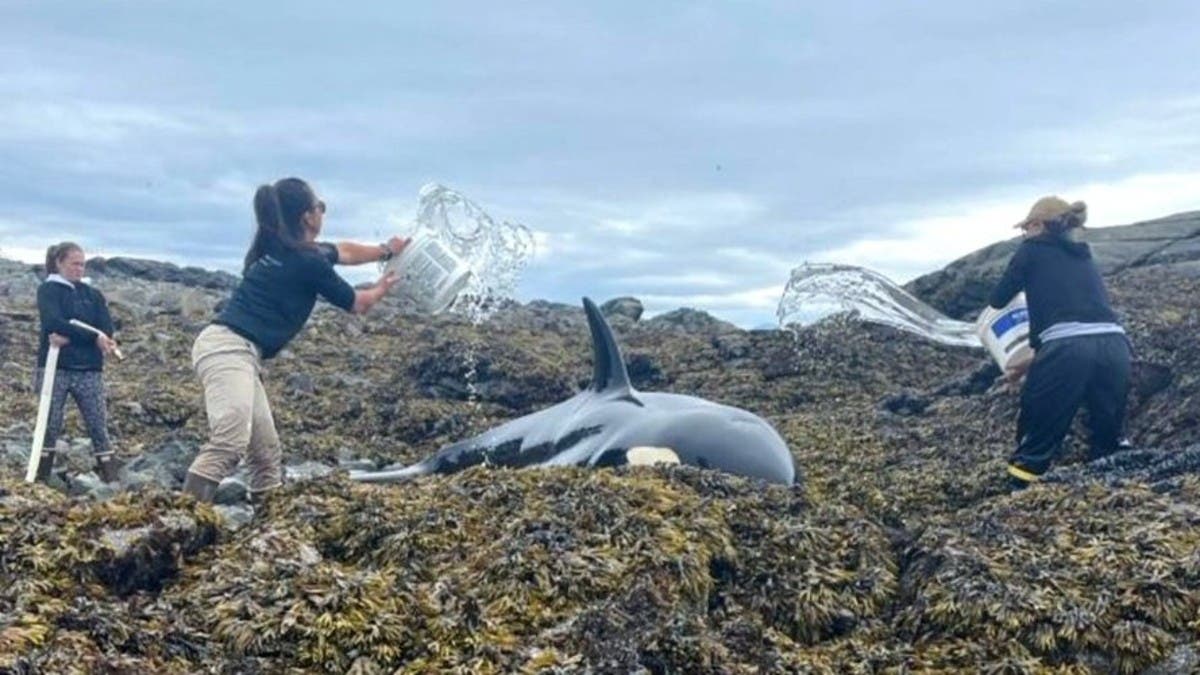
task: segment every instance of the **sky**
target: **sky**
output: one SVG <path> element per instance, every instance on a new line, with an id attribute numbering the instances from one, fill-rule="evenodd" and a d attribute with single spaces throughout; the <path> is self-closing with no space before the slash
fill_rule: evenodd
<path id="1" fill-rule="evenodd" d="M 575 303 L 632 294 L 651 314 L 691 306 L 749 328 L 774 324 L 776 307 L 791 270 L 805 261 L 863 264 L 901 283 L 1008 236 L 1036 198 L 1048 193 L 1088 202 L 1090 226 L 1126 224 L 1200 207 L 1200 2 L 856 2 L 440 2 L 436 3 L 112 0 L 0 0 L 0 256 L 36 261 L 53 241 L 75 239 L 92 255 L 129 255 L 237 272 L 253 231 L 252 194 L 258 185 L 291 175 L 307 179 L 330 206 L 323 237 L 376 243 L 412 221 L 422 185 L 439 182 L 466 195 L 495 217 L 531 228 L 538 246 L 517 287 L 517 298 Z M 372 279 L 371 266 L 341 270 L 354 283 Z"/>

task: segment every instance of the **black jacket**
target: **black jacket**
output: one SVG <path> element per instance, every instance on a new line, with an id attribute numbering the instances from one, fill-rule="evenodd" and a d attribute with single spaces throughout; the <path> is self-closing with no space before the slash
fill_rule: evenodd
<path id="1" fill-rule="evenodd" d="M 103 370 L 103 355 L 96 343 L 96 335 L 89 331 L 75 327 L 68 322 L 72 319 L 78 319 L 113 336 L 113 326 L 105 298 L 101 292 L 83 283 L 73 284 L 60 276 L 52 275 L 38 287 L 37 297 L 41 328 L 37 362 L 39 368 L 44 367 L 48 353 L 50 333 L 56 333 L 70 339 L 71 343 L 60 349 L 57 365 L 57 369 L 85 371 Z"/>
<path id="2" fill-rule="evenodd" d="M 1117 317 L 1111 308 L 1105 287 L 1087 244 L 1052 234 L 1046 234 L 1024 241 L 1013 255 L 1003 276 L 989 298 L 989 305 L 1000 310 L 1021 291 L 1025 291 L 1030 320 L 1030 345 L 1039 348 L 1041 333 L 1054 324 L 1066 322 L 1097 323 L 1117 323 Z"/>

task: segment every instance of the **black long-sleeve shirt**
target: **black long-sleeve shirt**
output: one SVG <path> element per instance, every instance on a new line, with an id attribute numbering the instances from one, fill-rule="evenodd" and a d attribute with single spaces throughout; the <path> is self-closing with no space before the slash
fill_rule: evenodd
<path id="1" fill-rule="evenodd" d="M 78 319 L 102 331 L 112 338 L 114 330 L 106 300 L 101 292 L 84 283 L 73 283 L 58 275 L 52 275 L 38 287 L 37 296 L 41 330 L 37 360 L 37 367 L 44 368 L 49 348 L 49 334 L 54 333 L 70 339 L 70 344 L 60 349 L 56 368 L 64 370 L 95 371 L 102 370 L 104 359 L 95 334 L 70 324 L 70 319 Z"/>
<path id="2" fill-rule="evenodd" d="M 1030 343 L 1036 350 L 1040 345 L 1040 335 L 1048 328 L 1059 323 L 1117 323 L 1117 317 L 1111 308 L 1105 286 L 1086 243 L 1076 242 L 1061 236 L 1046 234 L 1023 241 L 1011 259 L 1004 274 L 989 298 L 989 305 L 997 309 L 1004 308 L 1021 290 L 1025 291 L 1030 320 Z"/>
<path id="3" fill-rule="evenodd" d="M 230 301 L 214 322 L 225 326 L 259 346 L 264 359 L 272 358 L 299 332 L 311 314 L 318 296 L 347 311 L 353 308 L 356 294 L 354 288 L 338 275 L 332 266 L 339 260 L 336 246 L 319 242 L 315 249 L 298 251 L 275 247 L 269 250 L 246 270 Z"/>

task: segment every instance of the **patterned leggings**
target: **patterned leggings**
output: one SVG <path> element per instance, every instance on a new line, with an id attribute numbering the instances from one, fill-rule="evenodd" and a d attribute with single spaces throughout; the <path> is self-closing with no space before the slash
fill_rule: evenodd
<path id="1" fill-rule="evenodd" d="M 106 427 L 106 402 L 101 371 L 90 371 L 56 370 L 45 438 L 43 447 L 52 450 L 64 428 L 66 404 L 68 393 L 75 399 L 91 440 L 94 454 L 97 458 L 111 457 L 112 453 Z M 40 392 L 44 369 L 37 370 L 35 391 Z"/>

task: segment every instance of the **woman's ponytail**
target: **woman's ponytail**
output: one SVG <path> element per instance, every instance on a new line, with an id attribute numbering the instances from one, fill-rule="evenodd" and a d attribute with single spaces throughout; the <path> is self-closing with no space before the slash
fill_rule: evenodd
<path id="1" fill-rule="evenodd" d="M 52 245 L 47 249 L 45 261 L 45 271 L 47 275 L 57 273 L 57 254 L 59 246 L 57 245 Z"/>
<path id="2" fill-rule="evenodd" d="M 303 225 L 301 221 L 303 214 L 315 205 L 316 199 L 310 187 L 303 181 L 297 178 L 284 178 L 273 185 L 267 184 L 261 185 L 255 193 L 253 203 L 257 226 L 257 230 L 244 262 L 244 271 L 256 262 L 267 250 L 270 245 L 296 250 L 312 246 L 305 241 Z"/>
<path id="3" fill-rule="evenodd" d="M 1062 236 L 1075 229 L 1083 226 L 1087 220 L 1087 207 L 1085 203 L 1081 201 L 1076 201 L 1070 205 L 1070 208 L 1064 213 L 1054 218 L 1044 222 L 1045 229 L 1052 234 Z"/>

